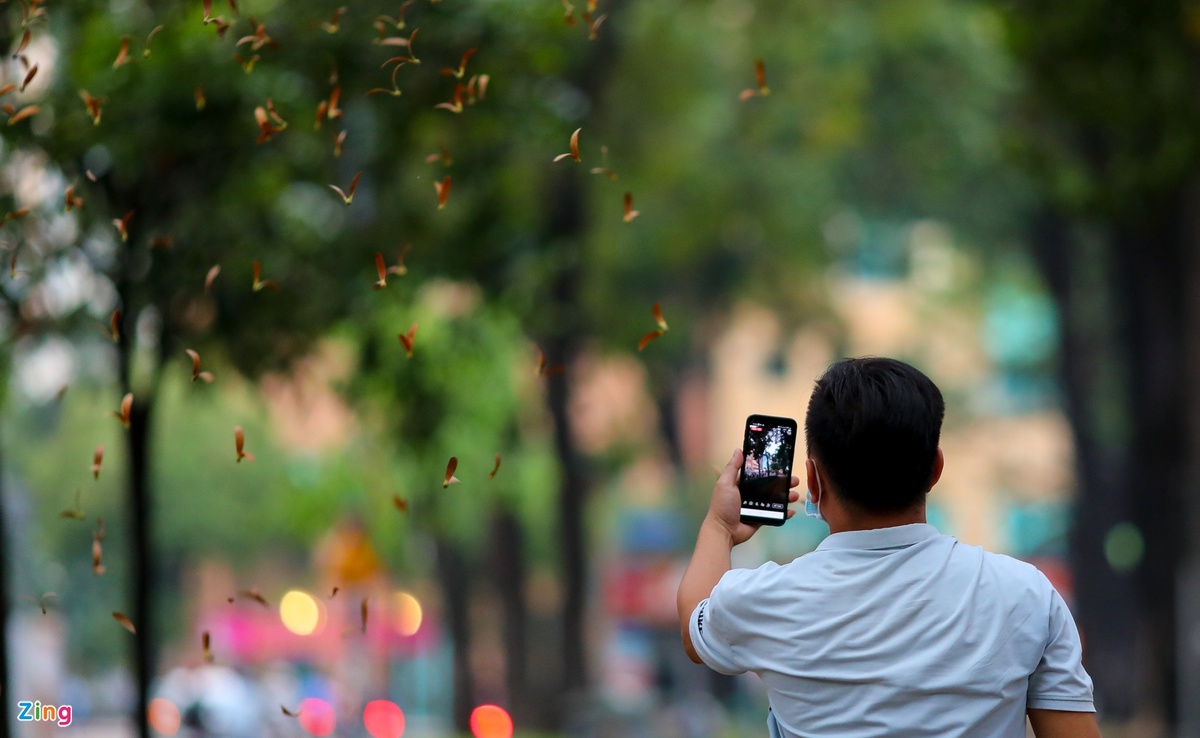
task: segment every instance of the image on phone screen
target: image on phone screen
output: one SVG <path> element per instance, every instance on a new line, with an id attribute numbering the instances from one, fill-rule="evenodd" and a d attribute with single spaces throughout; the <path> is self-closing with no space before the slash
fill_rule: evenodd
<path id="1" fill-rule="evenodd" d="M 780 525 L 785 521 L 795 447 L 797 425 L 794 419 L 752 414 L 747 420 L 743 445 L 744 461 L 739 485 L 741 493 L 741 517 L 745 522 Z"/>

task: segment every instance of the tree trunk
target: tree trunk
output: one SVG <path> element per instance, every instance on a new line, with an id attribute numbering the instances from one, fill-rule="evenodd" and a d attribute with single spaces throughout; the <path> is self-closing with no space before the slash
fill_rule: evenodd
<path id="1" fill-rule="evenodd" d="M 1200 633 L 1200 392 L 1188 392 L 1187 421 L 1188 430 L 1187 447 L 1184 452 L 1189 464 L 1183 481 L 1184 507 L 1180 512 L 1185 532 L 1182 569 L 1178 581 L 1178 606 L 1179 620 L 1176 624 L 1179 665 L 1179 684 L 1177 694 L 1179 713 L 1178 734 L 1183 736 L 1200 735 L 1200 672 L 1200 648 L 1196 647 L 1193 634 Z M 1182 210 L 1184 219 L 1185 263 L 1181 282 L 1186 301 L 1184 321 L 1185 339 L 1184 349 L 1188 387 L 1196 387 L 1200 382 L 1200 252 L 1195 246 L 1200 245 L 1200 179 L 1193 179 L 1184 191 Z"/>
<path id="2" fill-rule="evenodd" d="M 527 618 L 524 596 L 526 573 L 523 545 L 523 532 L 519 521 L 513 512 L 502 509 L 494 516 L 492 538 L 492 574 L 501 600 L 503 613 L 503 638 L 505 650 L 506 682 L 509 694 L 510 711 L 518 725 L 532 726 L 534 717 L 527 702 L 527 674 L 526 670 L 527 640 L 526 632 Z"/>
<path id="3" fill-rule="evenodd" d="M 568 416 L 569 388 L 567 376 L 563 374 L 550 378 L 548 385 L 548 402 L 553 420 L 555 445 L 562 474 L 559 495 L 559 537 L 562 554 L 562 575 L 564 586 L 561 683 L 564 693 L 559 700 L 560 707 L 580 693 L 587 684 L 585 621 L 588 584 L 587 545 L 583 519 L 588 489 L 588 481 Z M 569 363 L 578 352 L 577 339 L 572 335 L 559 334 L 548 342 L 549 355 L 561 357 Z M 562 274 L 554 292 L 559 309 L 574 302 L 576 273 Z M 560 191 L 561 197 L 571 190 Z"/>
<path id="4" fill-rule="evenodd" d="M 669 459 L 675 472 L 677 481 L 684 481 L 687 477 L 687 469 L 680 432 L 678 412 L 679 393 L 682 387 L 679 373 L 672 370 L 663 385 L 655 388 L 655 401 L 659 416 L 659 426 Z"/>
<path id="5" fill-rule="evenodd" d="M 1122 401 L 1105 394 L 1122 352 L 1116 344 L 1115 328 L 1103 317 L 1117 314 L 1110 304 L 1098 314 L 1090 301 L 1099 295 L 1112 299 L 1115 266 L 1110 259 L 1096 259 L 1059 214 L 1047 211 L 1036 217 L 1032 231 L 1033 254 L 1060 312 L 1060 374 L 1075 445 L 1078 488 L 1071 534 L 1070 555 L 1075 585 L 1075 602 L 1073 610 L 1086 641 L 1085 664 L 1094 681 L 1097 702 L 1108 717 L 1124 721 L 1132 716 L 1137 698 L 1128 685 L 1135 666 L 1135 649 L 1130 626 L 1135 620 L 1135 595 L 1132 577 L 1116 573 L 1105 561 L 1104 542 L 1107 531 L 1130 515 L 1126 493 L 1129 477 L 1128 455 L 1121 440 L 1104 432 L 1102 404 Z M 1127 415 L 1123 407 L 1116 415 Z"/>
<path id="6" fill-rule="evenodd" d="M 1035 232 L 1035 254 L 1062 313 L 1063 382 L 1076 442 L 1080 489 L 1072 546 L 1081 628 L 1085 636 L 1087 666 L 1094 679 L 1101 708 L 1112 718 L 1125 719 L 1137 712 L 1160 716 L 1172 730 L 1178 718 L 1176 591 L 1184 555 L 1188 473 L 1189 413 L 1186 390 L 1190 385 L 1186 299 L 1189 270 L 1185 207 L 1176 204 L 1135 223 L 1110 227 L 1101 248 L 1111 275 L 1102 284 L 1088 283 L 1087 273 L 1096 269 L 1094 254 L 1085 254 L 1064 221 L 1054 216 L 1044 217 Z M 1144 557 L 1130 573 L 1116 573 L 1107 559 L 1105 545 L 1108 533 L 1120 522 L 1134 522 L 1144 543 Z M 1114 429 L 1099 406 L 1116 402 L 1122 406 L 1113 414 L 1121 427 Z M 1100 306 L 1094 302 L 1097 289 L 1109 293 L 1109 302 Z M 1128 397 L 1113 399 L 1113 387 L 1125 388 Z"/>
<path id="7" fill-rule="evenodd" d="M 566 365 L 569 371 L 547 379 L 547 401 L 553 422 L 555 446 L 562 476 L 559 493 L 559 538 L 561 547 L 564 600 L 562 613 L 561 694 L 555 696 L 560 713 L 556 722 L 562 722 L 571 701 L 581 696 L 589 680 L 586 649 L 586 604 L 589 580 L 584 519 L 589 481 L 569 420 L 570 366 L 578 355 L 581 339 L 587 329 L 579 292 L 583 281 L 583 242 L 586 226 L 583 177 L 566 166 L 552 175 L 545 199 L 547 206 L 542 242 L 554 250 L 559 267 L 550 284 L 549 324 L 546 329 L 545 349 L 549 361 Z M 570 75 L 570 81 L 590 101 L 596 101 L 615 62 L 615 43 L 613 33 L 602 33 Z M 626 2 L 616 0 L 608 5 L 608 14 L 613 17 Z M 609 29 L 615 25 L 610 16 Z"/>
<path id="8" fill-rule="evenodd" d="M 453 652 L 453 699 L 452 710 L 455 729 L 460 732 L 470 732 L 469 719 L 473 704 L 473 688 L 470 662 L 469 591 L 469 573 L 458 546 L 452 541 L 440 537 L 436 540 L 437 570 L 442 587 L 444 613 L 448 620 Z"/>
<path id="9" fill-rule="evenodd" d="M 5 492 L 6 486 L 4 477 L 5 469 L 0 456 L 0 738 L 7 738 L 10 734 L 9 710 L 11 691 L 7 636 L 11 604 L 9 562 L 13 560 L 9 553 Z"/>
<path id="10" fill-rule="evenodd" d="M 131 582 L 133 603 L 132 616 L 137 629 L 135 641 L 135 672 L 137 688 L 136 715 L 140 738 L 151 738 L 148 716 L 149 692 L 155 673 L 155 637 L 157 630 L 154 614 L 155 583 L 151 550 L 152 512 L 152 496 L 149 483 L 152 400 L 144 400 L 136 397 L 131 412 L 127 449 L 129 472 L 129 492 Z"/>
<path id="11" fill-rule="evenodd" d="M 1131 360 L 1130 373 L 1134 483 L 1129 489 L 1130 507 L 1145 544 L 1145 554 L 1137 573 L 1141 606 L 1141 628 L 1152 670 L 1147 685 L 1148 708 L 1162 715 L 1168 726 L 1174 726 L 1178 715 L 1176 688 L 1176 580 L 1183 557 L 1187 435 L 1187 372 L 1185 318 L 1186 250 L 1182 228 L 1185 214 L 1172 206 L 1149 223 L 1118 229 L 1116 239 L 1119 264 L 1129 317 L 1126 327 Z"/>

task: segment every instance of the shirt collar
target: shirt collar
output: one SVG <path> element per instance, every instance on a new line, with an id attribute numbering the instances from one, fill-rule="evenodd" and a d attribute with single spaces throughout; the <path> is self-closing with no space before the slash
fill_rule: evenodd
<path id="1" fill-rule="evenodd" d="M 906 547 L 940 535 L 939 531 L 934 526 L 927 524 L 909 524 L 876 529 L 848 531 L 829 535 L 818 545 L 816 550 L 845 550 L 849 549 L 872 550 Z"/>

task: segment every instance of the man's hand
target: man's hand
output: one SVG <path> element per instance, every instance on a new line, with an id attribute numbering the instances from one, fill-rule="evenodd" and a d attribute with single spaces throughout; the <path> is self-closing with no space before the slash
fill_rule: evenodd
<path id="1" fill-rule="evenodd" d="M 677 603 L 683 646 L 691 661 L 702 663 L 690 639 L 689 626 L 690 616 L 700 602 L 709 596 L 721 577 L 731 568 L 730 552 L 733 546 L 750 538 L 761 526 L 742 523 L 740 519 L 741 499 L 737 481 L 742 462 L 742 451 L 736 450 L 715 485 L 709 510 L 697 536 L 696 548 L 678 589 Z M 799 498 L 799 492 L 792 489 L 788 499 L 795 503 Z M 799 486 L 799 478 L 792 476 L 791 487 Z M 793 515 L 794 510 L 788 509 L 788 519 Z"/>
<path id="2" fill-rule="evenodd" d="M 748 524 L 740 521 L 741 498 L 738 486 L 738 481 L 743 460 L 743 454 L 740 449 L 735 451 L 714 486 L 710 507 L 704 524 L 708 525 L 717 524 L 728 534 L 733 545 L 739 544 L 749 539 L 761 526 L 757 524 Z M 799 501 L 799 492 L 794 489 L 789 494 L 789 502 L 793 503 Z M 799 484 L 799 477 L 792 476 L 789 487 L 796 488 Z M 794 515 L 796 510 L 789 508 L 787 512 L 788 520 Z"/>

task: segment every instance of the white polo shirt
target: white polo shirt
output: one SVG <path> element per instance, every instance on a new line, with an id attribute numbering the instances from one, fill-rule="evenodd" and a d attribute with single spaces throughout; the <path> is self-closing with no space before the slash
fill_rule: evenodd
<path id="1" fill-rule="evenodd" d="M 1080 637 L 1068 608 L 1043 574 L 1029 564 L 963 544 L 924 523 L 830 535 L 812 552 L 782 566 L 771 561 L 757 568 L 729 570 L 690 618 L 691 643 L 705 664 L 724 674 L 755 671 L 767 686 L 772 711 L 769 720 L 771 734 L 788 738 L 863 738 L 889 736 L 953 738 L 1025 738 L 1026 708 L 1092 712 L 1092 682 L 1082 666 Z"/>

